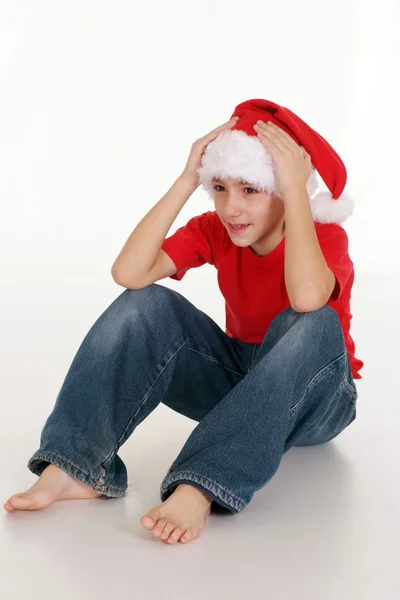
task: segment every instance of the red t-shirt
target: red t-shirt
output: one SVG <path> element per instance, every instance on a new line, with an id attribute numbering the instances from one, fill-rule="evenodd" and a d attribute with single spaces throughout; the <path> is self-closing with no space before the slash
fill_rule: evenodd
<path id="1" fill-rule="evenodd" d="M 215 266 L 218 272 L 218 284 L 225 301 L 226 324 L 225 329 L 226 334 L 247 343 L 261 343 L 269 327 L 275 316 L 290 306 L 284 278 L 284 259 L 285 237 L 273 251 L 266 256 L 260 257 L 253 254 L 249 247 L 238 247 L 232 242 L 216 211 L 210 211 L 193 218 L 164 241 L 162 247 L 177 267 L 177 273 L 171 277 L 180 281 L 188 270 L 208 263 Z M 317 235 L 321 249 L 327 264 L 336 277 L 336 286 L 328 303 L 337 313 L 341 323 L 346 345 L 351 361 L 353 379 L 361 379 L 359 372 L 364 363 L 354 356 L 355 346 L 350 333 L 350 323 L 352 316 L 350 310 L 351 289 L 354 281 L 354 267 L 348 253 L 348 239 L 346 231 L 338 224 L 314 222 Z"/>

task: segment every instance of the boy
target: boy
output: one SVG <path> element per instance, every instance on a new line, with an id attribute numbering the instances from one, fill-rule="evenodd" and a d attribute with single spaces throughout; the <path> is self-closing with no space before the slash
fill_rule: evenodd
<path id="1" fill-rule="evenodd" d="M 184 171 L 166 195 L 146 215 L 131 234 L 112 267 L 113 280 L 127 288 L 97 320 L 84 339 L 70 367 L 55 406 L 43 429 L 40 447 L 27 464 L 40 478 L 28 492 L 10 497 L 5 510 L 38 510 L 62 499 L 124 496 L 127 485 L 126 467 L 116 452 L 142 420 L 161 402 L 199 422 L 161 483 L 161 503 L 141 518 L 142 525 L 165 543 L 187 542 L 199 536 L 213 507 L 239 513 L 274 475 L 285 452 L 292 446 L 324 443 L 340 434 L 355 418 L 357 394 L 355 382 L 363 363 L 354 356 L 354 344 L 350 334 L 350 298 L 354 277 L 346 233 L 339 223 L 352 213 L 352 201 L 343 193 L 347 175 L 342 161 L 329 144 L 291 111 L 266 100 L 252 99 L 237 106 L 231 120 L 194 143 Z M 168 276 L 180 280 L 188 269 L 207 263 L 217 266 L 219 287 L 226 301 L 226 331 L 177 292 L 154 283 Z M 215 202 L 215 210 L 193 218 L 166 240 L 167 233 L 186 202 L 201 182 Z M 316 187 L 315 166 L 331 191 L 310 198 Z"/>

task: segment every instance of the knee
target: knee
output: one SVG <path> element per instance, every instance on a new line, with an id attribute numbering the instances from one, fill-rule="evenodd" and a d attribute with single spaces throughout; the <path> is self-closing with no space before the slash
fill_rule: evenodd
<path id="1" fill-rule="evenodd" d="M 313 349 L 317 352 L 321 352 L 323 348 L 336 349 L 344 347 L 344 337 L 338 314 L 330 307 L 326 305 L 315 311 L 307 312 L 297 312 L 290 307 L 276 316 L 267 335 L 266 333 L 265 342 L 268 347 L 273 346 L 281 340 L 289 353 L 296 353 L 305 351 L 309 352 Z M 323 339 L 327 343 L 320 343 Z"/>
<path id="2" fill-rule="evenodd" d="M 299 324 L 310 331 L 316 330 L 315 331 L 325 336 L 329 336 L 331 340 L 337 337 L 341 340 L 343 335 L 340 320 L 337 312 L 328 305 L 325 305 L 318 310 L 301 313 L 297 313 L 300 315 Z"/>
<path id="3" fill-rule="evenodd" d="M 174 291 L 162 285 L 154 283 L 146 287 L 139 289 L 126 289 L 120 296 L 125 296 L 126 300 L 131 303 L 141 302 L 145 304 L 157 302 L 164 301 L 169 298 L 174 294 Z"/>
<path id="4" fill-rule="evenodd" d="M 153 284 L 147 287 L 137 290 L 127 289 L 120 294 L 104 312 L 98 319 L 93 327 L 91 332 L 94 343 L 97 343 L 99 339 L 105 340 L 110 343 L 114 340 L 118 340 L 122 334 L 133 326 L 136 327 L 140 323 L 150 323 L 154 325 L 161 322 L 167 311 L 172 298 L 175 292 L 161 285 Z"/>
<path id="5" fill-rule="evenodd" d="M 120 308 L 123 313 L 134 316 L 157 313 L 161 316 L 168 308 L 174 300 L 176 292 L 164 286 L 157 284 L 153 284 L 144 288 L 138 290 L 126 289 L 117 300 L 119 300 Z"/>
<path id="6" fill-rule="evenodd" d="M 291 307 L 280 313 L 275 319 L 279 322 L 285 322 L 290 326 L 305 327 L 309 328 L 318 327 L 319 331 L 322 328 L 337 328 L 338 324 L 340 327 L 340 321 L 337 312 L 328 305 L 324 305 L 324 306 L 314 311 L 304 312 L 297 312 Z"/>

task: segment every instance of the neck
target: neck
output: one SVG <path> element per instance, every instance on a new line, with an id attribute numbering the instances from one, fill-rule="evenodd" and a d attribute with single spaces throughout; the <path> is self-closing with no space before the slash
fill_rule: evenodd
<path id="1" fill-rule="evenodd" d="M 273 231 L 263 238 L 259 240 L 253 244 L 249 247 L 252 253 L 257 256 L 262 257 L 272 252 L 281 242 L 285 235 L 285 222 L 283 218 Z"/>

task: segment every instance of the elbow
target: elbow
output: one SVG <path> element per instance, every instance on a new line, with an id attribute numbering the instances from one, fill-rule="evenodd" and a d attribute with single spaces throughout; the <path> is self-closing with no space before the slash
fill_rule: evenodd
<path id="1" fill-rule="evenodd" d="M 131 280 L 128 281 L 126 278 L 122 277 L 120 273 L 118 273 L 114 267 L 111 270 L 111 274 L 114 281 L 116 283 L 122 287 L 128 289 L 133 289 L 131 290 L 140 289 L 144 286 L 137 285 L 137 284 Z"/>
<path id="2" fill-rule="evenodd" d="M 291 306 L 294 311 L 299 313 L 303 313 L 316 311 L 320 309 L 325 305 L 321 304 L 317 304 L 313 305 L 309 304 L 297 304 L 291 303 Z"/>
<path id="3" fill-rule="evenodd" d="M 113 279 L 113 280 L 117 282 L 118 276 L 118 274 L 115 262 L 114 263 L 111 268 L 111 275 Z"/>
<path id="4" fill-rule="evenodd" d="M 119 285 L 123 286 L 120 275 L 115 268 L 114 264 L 113 267 L 111 269 L 111 274 L 113 281 Z"/>
<path id="5" fill-rule="evenodd" d="M 319 297 L 313 298 L 308 297 L 306 298 L 297 298 L 290 301 L 291 306 L 294 311 L 299 313 L 310 312 L 316 311 L 325 306 L 326 302 L 320 295 Z"/>
<path id="6" fill-rule="evenodd" d="M 307 289 L 303 289 L 300 294 L 298 290 L 290 299 L 291 308 L 297 312 L 310 312 L 319 310 L 327 304 L 335 290 L 337 290 L 336 283 L 336 277 L 330 270 L 329 282 L 324 287 L 320 286 L 315 288 L 311 287 Z"/>

